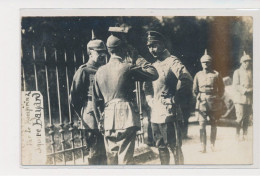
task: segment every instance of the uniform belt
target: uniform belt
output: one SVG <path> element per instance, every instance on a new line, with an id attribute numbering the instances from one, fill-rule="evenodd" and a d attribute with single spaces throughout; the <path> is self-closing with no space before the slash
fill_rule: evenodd
<path id="1" fill-rule="evenodd" d="M 125 99 L 121 98 L 115 98 L 117 99 L 113 99 L 105 103 L 105 107 L 109 106 L 110 104 L 122 102 L 129 102 Z"/>
<path id="2" fill-rule="evenodd" d="M 218 93 L 212 92 L 200 92 L 201 94 L 210 95 L 216 95 Z"/>

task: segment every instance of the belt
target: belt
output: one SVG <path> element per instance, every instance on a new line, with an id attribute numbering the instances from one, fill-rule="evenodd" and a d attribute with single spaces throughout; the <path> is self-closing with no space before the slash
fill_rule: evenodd
<path id="1" fill-rule="evenodd" d="M 211 95 L 217 95 L 217 93 L 213 92 L 200 92 L 200 94 Z"/>
<path id="2" fill-rule="evenodd" d="M 122 102 L 129 102 L 125 99 L 121 98 L 117 98 L 113 99 L 105 103 L 105 107 L 109 106 L 110 104 Z"/>

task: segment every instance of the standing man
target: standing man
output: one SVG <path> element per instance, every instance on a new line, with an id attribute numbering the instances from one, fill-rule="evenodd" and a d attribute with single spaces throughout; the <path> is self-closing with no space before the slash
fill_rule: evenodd
<path id="1" fill-rule="evenodd" d="M 81 118 L 83 127 L 85 130 L 87 148 L 89 151 L 88 161 L 90 165 L 102 165 L 106 164 L 106 155 L 103 137 L 98 128 L 96 119 L 94 115 L 92 100 L 93 100 L 92 95 L 92 89 L 93 85 L 94 77 L 98 69 L 101 65 L 105 64 L 106 58 L 106 46 L 102 40 L 95 39 L 90 41 L 87 45 L 87 50 L 89 57 L 88 62 L 80 67 L 76 72 L 74 76 L 71 88 L 70 101 L 79 117 Z"/>
<path id="2" fill-rule="evenodd" d="M 96 73 L 93 90 L 95 114 L 97 115 L 97 118 L 101 118 L 102 111 L 104 111 L 104 125 L 103 125 L 105 145 L 107 154 L 108 164 L 133 164 L 133 157 L 135 145 L 136 133 L 139 128 L 140 130 L 140 123 L 137 105 L 133 101 L 135 96 L 134 92 L 135 86 L 135 81 L 151 81 L 157 79 L 158 77 L 157 71 L 150 65 L 146 64 L 139 66 L 134 65 L 125 61 L 127 54 L 126 48 L 123 42 L 117 37 L 112 35 L 108 37 L 107 43 L 108 51 L 111 56 L 108 64 L 104 65 Z"/>
<path id="3" fill-rule="evenodd" d="M 216 71 L 212 69 L 212 57 L 207 54 L 207 50 L 205 50 L 205 54 L 201 58 L 201 63 L 203 70 L 198 72 L 195 76 L 193 86 L 193 91 L 197 99 L 196 104 L 196 110 L 198 119 L 200 126 L 200 140 L 202 148 L 201 151 L 202 153 L 206 153 L 207 136 L 206 131 L 206 127 L 208 119 L 209 119 L 211 126 L 211 132 L 210 136 L 211 146 L 212 151 L 214 151 L 215 143 L 217 132 L 217 123 L 222 113 L 221 111 L 222 107 L 222 103 L 223 103 L 221 99 L 224 93 L 224 85 L 223 80 L 220 74 Z"/>
<path id="4" fill-rule="evenodd" d="M 146 69 L 152 71 L 152 72 L 156 72 L 155 68 L 151 66 L 151 63 L 146 60 L 138 53 L 137 49 L 128 43 L 127 38 L 127 33 L 128 35 L 130 29 L 128 25 L 122 24 L 120 27 L 118 24 L 114 27 L 109 27 L 109 32 L 116 37 L 120 39 L 125 46 L 126 48 L 126 56 L 125 61 L 137 66 L 143 66 L 147 65 Z M 142 81 L 140 84 L 139 91 L 137 87 L 135 92 L 140 92 L 140 101 L 138 101 L 142 103 L 138 103 L 141 108 L 141 111 L 139 107 L 140 120 L 142 116 L 143 118 L 143 113 L 140 113 L 140 112 L 144 111 L 146 114 L 148 122 L 147 127 L 147 145 L 150 146 L 154 146 L 154 145 L 151 126 L 151 109 L 149 105 L 147 103 L 145 95 L 148 93 L 146 93 L 149 89 L 143 88 L 146 86 L 145 85 Z M 141 129 L 138 133 L 138 135 L 144 135 L 144 129 L 141 125 Z M 136 98 L 133 102 L 138 102 Z M 139 141 L 139 139 L 141 137 L 137 137 Z M 140 142 L 144 142 L 143 140 Z M 150 83 L 146 84 L 149 85 Z"/>
<path id="5" fill-rule="evenodd" d="M 158 147 L 161 164 L 169 164 L 170 157 L 168 146 L 174 156 L 175 164 L 183 164 L 184 160 L 181 148 L 182 142 L 181 129 L 180 125 L 182 122 L 182 115 L 180 107 L 180 99 L 192 86 L 192 78 L 190 74 L 185 67 L 177 57 L 171 55 L 167 49 L 166 49 L 164 37 L 159 33 L 154 31 L 148 31 L 147 45 L 150 52 L 157 60 L 153 65 L 157 70 L 159 75 L 158 79 L 152 82 L 153 91 L 153 95 L 147 95 L 147 100 L 152 109 L 152 113 L 151 117 L 153 137 L 157 148 Z"/>
<path id="6" fill-rule="evenodd" d="M 244 54 L 241 58 L 240 62 L 241 64 L 240 68 L 235 71 L 233 77 L 233 86 L 236 92 L 236 94 L 234 100 L 236 112 L 237 122 L 237 127 L 236 131 L 237 139 L 239 139 L 240 135 L 240 129 L 243 128 L 243 140 L 248 138 L 247 137 L 247 133 L 249 121 L 249 117 L 252 111 L 253 97 L 253 80 L 252 65 L 252 61 L 251 57 L 244 52 Z"/>

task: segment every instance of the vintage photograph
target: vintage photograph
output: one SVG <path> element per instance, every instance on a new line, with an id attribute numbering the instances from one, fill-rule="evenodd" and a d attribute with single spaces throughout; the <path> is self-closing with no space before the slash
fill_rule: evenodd
<path id="1" fill-rule="evenodd" d="M 253 126 L 253 17 L 249 16 L 21 16 L 21 154 L 21 165 L 26 166 L 65 166 L 149 165 L 159 167 L 165 165 L 253 165 Z"/>

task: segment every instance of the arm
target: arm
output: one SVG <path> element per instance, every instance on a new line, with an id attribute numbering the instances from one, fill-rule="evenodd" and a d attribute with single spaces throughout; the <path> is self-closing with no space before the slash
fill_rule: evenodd
<path id="1" fill-rule="evenodd" d="M 87 98 L 86 89 L 87 88 L 89 88 L 89 82 L 88 75 L 81 68 L 77 70 L 73 78 L 72 85 L 71 84 L 70 102 L 75 110 L 80 117 L 81 115 L 81 109 L 83 106 L 83 105 Z"/>
<path id="2" fill-rule="evenodd" d="M 196 74 L 194 78 L 193 85 L 193 93 L 196 97 L 198 95 L 199 91 L 198 78 L 198 74 Z"/>
<path id="3" fill-rule="evenodd" d="M 239 73 L 237 69 L 234 73 L 233 78 L 233 85 L 234 89 L 240 93 L 240 94 L 244 95 L 246 92 L 246 88 L 244 88 L 244 87 L 240 85 L 240 82 Z"/>
<path id="4" fill-rule="evenodd" d="M 104 100 L 101 92 L 100 91 L 99 86 L 97 80 L 97 75 L 96 73 L 94 80 L 92 94 L 93 94 L 92 96 L 93 106 L 95 117 L 98 123 L 100 123 L 102 119 L 102 114 L 104 110 Z"/>
<path id="5" fill-rule="evenodd" d="M 154 69 L 154 66 L 143 58 L 141 57 L 139 57 L 136 62 L 136 65 L 132 66 L 131 69 L 133 77 L 138 81 L 153 81 L 157 79 L 158 79 L 159 76 L 157 71 L 155 67 Z"/>
<path id="6" fill-rule="evenodd" d="M 223 79 L 220 73 L 218 75 L 218 93 L 221 99 L 223 97 L 225 90 L 225 86 L 223 80 Z"/>
<path id="7" fill-rule="evenodd" d="M 176 88 L 176 91 L 174 100 L 176 103 L 180 103 L 180 101 L 184 98 L 186 99 L 189 94 L 190 96 L 192 92 L 192 88 L 193 80 L 190 74 L 184 65 L 178 60 L 174 60 L 172 66 L 171 65 L 171 70 L 175 75 L 178 80 Z"/>

